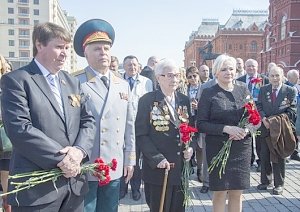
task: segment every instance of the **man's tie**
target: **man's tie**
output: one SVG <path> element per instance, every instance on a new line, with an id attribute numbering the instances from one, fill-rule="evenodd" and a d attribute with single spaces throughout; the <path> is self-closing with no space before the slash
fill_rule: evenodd
<path id="1" fill-rule="evenodd" d="M 47 79 L 50 85 L 50 87 L 58 104 L 61 111 L 64 116 L 63 102 L 62 104 L 62 102 L 60 90 L 58 86 L 58 77 L 56 75 L 48 74 L 47 77 Z"/>
<path id="2" fill-rule="evenodd" d="M 253 77 L 249 77 L 248 88 L 251 94 L 252 94 L 252 84 L 251 79 L 252 81 Z"/>
<path id="3" fill-rule="evenodd" d="M 272 89 L 272 91 L 271 98 L 273 104 L 276 100 L 277 96 L 276 95 L 277 89 L 275 88 L 276 89 Z"/>
<path id="4" fill-rule="evenodd" d="M 102 76 L 101 79 L 106 88 L 109 89 L 109 81 L 107 77 L 106 76 Z"/>
<path id="5" fill-rule="evenodd" d="M 128 80 L 130 87 L 131 91 L 133 89 L 134 83 L 134 79 L 131 77 L 129 77 Z"/>

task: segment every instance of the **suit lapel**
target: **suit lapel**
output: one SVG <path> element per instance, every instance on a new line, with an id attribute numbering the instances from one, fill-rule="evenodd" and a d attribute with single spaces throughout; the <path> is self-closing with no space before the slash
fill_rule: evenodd
<path id="1" fill-rule="evenodd" d="M 278 92 L 278 94 L 276 98 L 275 105 L 274 103 L 273 109 L 277 111 L 285 96 L 284 94 L 286 93 L 286 86 L 285 88 L 282 84 L 282 86 Z"/>
<path id="2" fill-rule="evenodd" d="M 89 67 L 85 68 L 87 79 L 87 83 L 86 83 L 99 97 L 105 101 L 107 93 L 107 89 L 99 78 L 100 77 L 97 77 L 93 70 L 88 66 Z"/>
<path id="3" fill-rule="evenodd" d="M 70 94 L 68 90 L 68 87 L 66 83 L 67 81 L 64 74 L 61 72 L 59 72 L 59 82 L 61 90 L 61 96 L 63 104 L 64 112 L 65 119 L 66 123 L 67 126 L 70 126 L 71 121 L 71 117 L 68 115 L 70 114 L 69 109 L 70 106 L 68 94 L 69 96 Z M 68 127 L 66 128 L 69 129 Z"/>
<path id="4" fill-rule="evenodd" d="M 169 115 L 170 115 L 170 122 L 176 127 L 178 127 L 176 115 L 176 111 L 175 111 L 174 112 L 174 116 L 176 117 L 173 117 L 172 112 L 171 114 L 170 109 L 167 104 L 165 100 L 165 97 L 163 93 L 161 92 L 163 91 L 158 90 L 157 93 L 156 97 L 156 101 L 159 103 L 158 106 L 158 107 L 161 112 L 161 113 L 165 114 L 164 109 L 162 108 L 167 107 Z M 176 110 L 176 103 L 175 104 L 175 110 Z M 176 98 L 175 101 L 176 102 Z"/>
<path id="5" fill-rule="evenodd" d="M 65 121 L 64 118 L 64 117 L 54 96 L 47 82 L 47 81 L 38 67 L 33 60 L 30 64 L 30 71 L 33 73 L 32 78 L 34 82 L 35 82 L 42 92 L 50 102 L 52 106 L 56 111 L 63 121 Z"/>

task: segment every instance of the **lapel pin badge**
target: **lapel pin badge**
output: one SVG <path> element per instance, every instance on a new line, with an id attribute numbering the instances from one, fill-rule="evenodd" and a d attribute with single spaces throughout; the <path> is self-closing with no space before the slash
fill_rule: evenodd
<path id="1" fill-rule="evenodd" d="M 71 94 L 69 97 L 71 101 L 71 105 L 74 107 L 80 107 L 80 103 L 81 97 L 80 95 Z"/>

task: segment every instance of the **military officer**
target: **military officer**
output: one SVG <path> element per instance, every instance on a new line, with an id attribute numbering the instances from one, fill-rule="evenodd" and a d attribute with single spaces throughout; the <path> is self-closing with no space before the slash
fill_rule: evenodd
<path id="1" fill-rule="evenodd" d="M 82 24 L 76 32 L 74 39 L 74 47 L 77 54 L 82 57 L 86 58 L 88 65 L 85 69 L 76 73 L 75 74 L 82 83 L 83 92 L 89 97 L 88 103 L 95 117 L 96 122 L 97 132 L 92 154 L 91 161 L 100 156 L 106 163 L 111 161 L 112 159 L 116 159 L 118 163 L 116 172 L 111 172 L 111 181 L 107 186 L 98 187 L 97 179 L 92 176 L 89 177 L 89 192 L 85 199 L 85 212 L 101 211 L 108 212 L 117 212 L 119 199 L 120 179 L 124 171 L 125 181 L 128 182 L 132 176 L 136 159 L 135 154 L 135 141 L 134 118 L 130 94 L 130 89 L 129 85 L 125 80 L 115 76 L 109 69 L 111 56 L 110 51 L 114 41 L 115 33 L 113 27 L 106 21 L 99 19 L 92 19 Z"/>

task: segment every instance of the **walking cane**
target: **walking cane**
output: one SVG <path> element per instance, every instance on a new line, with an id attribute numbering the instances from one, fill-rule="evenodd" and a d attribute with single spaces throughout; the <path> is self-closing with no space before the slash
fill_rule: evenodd
<path id="1" fill-rule="evenodd" d="M 165 199 L 166 191 L 168 176 L 169 170 L 167 169 L 165 169 L 165 173 L 164 177 L 162 190 L 160 202 L 159 212 L 163 212 L 163 208 Z M 170 168 L 174 168 L 175 164 L 174 163 L 170 163 Z"/>

